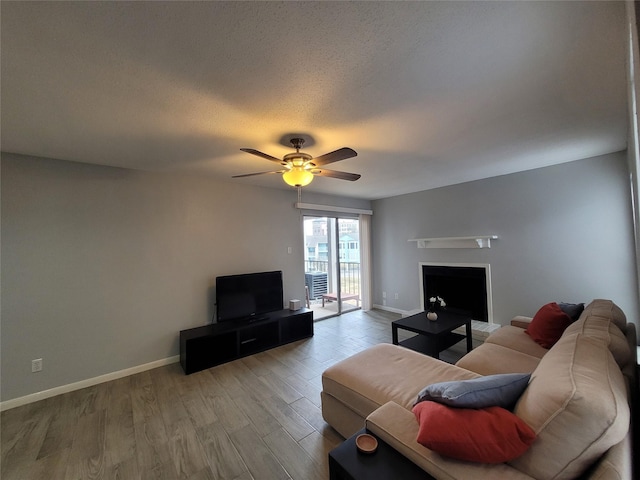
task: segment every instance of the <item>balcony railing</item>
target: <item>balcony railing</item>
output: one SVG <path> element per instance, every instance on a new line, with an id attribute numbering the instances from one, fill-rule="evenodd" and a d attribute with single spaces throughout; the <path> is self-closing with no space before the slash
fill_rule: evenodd
<path id="1" fill-rule="evenodd" d="M 356 262 L 344 262 L 340 261 L 340 292 L 360 295 L 361 287 L 361 282 L 360 263 Z M 310 273 L 317 272 L 329 273 L 329 261 L 309 260 L 305 260 L 305 272 Z M 335 291 L 335 279 L 329 279 L 328 289 L 331 291 Z"/>

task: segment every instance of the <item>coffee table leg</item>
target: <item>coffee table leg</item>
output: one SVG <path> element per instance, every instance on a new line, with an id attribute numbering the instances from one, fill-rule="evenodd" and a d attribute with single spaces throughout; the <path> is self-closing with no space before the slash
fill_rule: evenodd
<path id="1" fill-rule="evenodd" d="M 398 328 L 396 325 L 392 324 L 392 342 L 394 345 L 398 345 L 399 344 L 398 339 Z"/>
<path id="2" fill-rule="evenodd" d="M 469 319 L 466 324 L 466 337 L 467 349 L 467 353 L 471 351 L 473 347 L 472 342 L 472 335 L 471 322 Z"/>
<path id="3" fill-rule="evenodd" d="M 427 349 L 426 354 L 436 359 L 439 359 L 440 347 L 438 343 L 438 338 L 433 336 L 425 336 L 427 341 Z"/>

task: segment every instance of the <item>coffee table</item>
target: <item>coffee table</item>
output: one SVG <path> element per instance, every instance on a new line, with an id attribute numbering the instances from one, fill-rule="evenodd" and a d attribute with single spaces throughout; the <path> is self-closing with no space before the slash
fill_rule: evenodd
<path id="1" fill-rule="evenodd" d="M 378 448 L 374 453 L 364 454 L 359 452 L 355 444 L 355 438 L 362 433 L 372 433 L 362 429 L 330 452 L 329 453 L 329 468 L 330 480 L 435 480 L 434 478 L 376 436 L 378 442 Z"/>
<path id="2" fill-rule="evenodd" d="M 471 316 L 447 310 L 439 310 L 438 319 L 433 321 L 426 318 L 426 311 L 392 322 L 392 344 L 401 345 L 416 351 L 426 354 L 435 358 L 439 358 L 439 353 L 457 343 L 466 337 L 467 353 L 471 351 L 472 347 Z M 406 330 L 419 334 L 411 338 L 400 342 L 398 342 L 398 329 Z M 453 330 L 464 325 L 466 329 L 466 335 L 454 333 Z"/>

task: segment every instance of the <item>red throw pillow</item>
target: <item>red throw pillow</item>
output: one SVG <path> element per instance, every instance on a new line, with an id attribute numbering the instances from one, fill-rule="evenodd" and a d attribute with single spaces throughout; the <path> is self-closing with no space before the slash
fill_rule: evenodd
<path id="1" fill-rule="evenodd" d="M 572 322 L 571 318 L 562 310 L 557 303 L 553 302 L 542 306 L 535 315 L 526 330 L 526 333 L 537 343 L 546 348 L 551 348 L 560 338 L 565 330 Z"/>
<path id="2" fill-rule="evenodd" d="M 536 437 L 532 429 L 521 419 L 509 411 L 500 407 L 490 407 L 482 409 L 455 408 L 430 401 L 426 401 L 417 404 L 413 409 L 419 424 L 418 442 L 431 450 L 455 459 L 485 463 L 503 463 L 522 455 L 534 441 Z"/>

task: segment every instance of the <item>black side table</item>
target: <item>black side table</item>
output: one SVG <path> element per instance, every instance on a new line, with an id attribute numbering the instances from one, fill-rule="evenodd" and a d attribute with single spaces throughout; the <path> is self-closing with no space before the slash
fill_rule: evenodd
<path id="1" fill-rule="evenodd" d="M 472 340 L 471 317 L 449 310 L 440 310 L 436 321 L 428 320 L 424 311 L 392 322 L 392 344 L 401 345 L 416 351 L 426 354 L 435 358 L 439 358 L 439 353 L 466 338 L 467 353 L 473 349 Z M 406 330 L 419 334 L 399 343 L 398 336 L 398 329 Z M 464 325 L 465 327 L 466 335 L 456 334 L 453 330 Z"/>
<path id="2" fill-rule="evenodd" d="M 363 428 L 329 453 L 329 464 L 330 480 L 437 480 L 377 437 L 378 445 L 376 452 L 369 454 L 360 453 L 356 448 L 355 440 L 358 435 L 364 433 L 370 433 Z"/>

